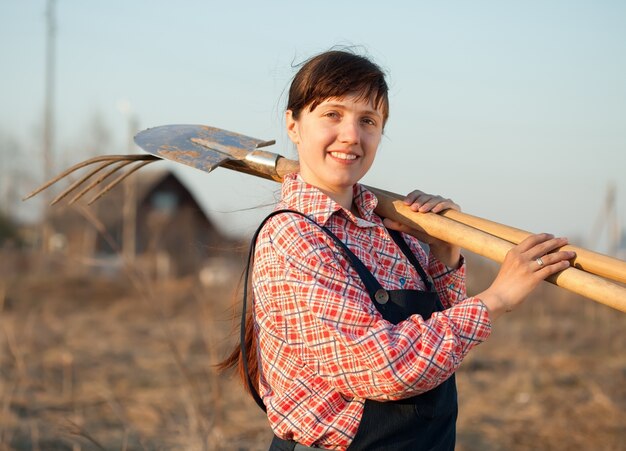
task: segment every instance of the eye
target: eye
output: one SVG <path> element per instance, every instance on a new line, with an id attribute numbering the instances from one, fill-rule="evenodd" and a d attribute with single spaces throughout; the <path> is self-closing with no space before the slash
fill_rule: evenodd
<path id="1" fill-rule="evenodd" d="M 324 117 L 327 117 L 333 119 L 339 118 L 340 116 L 338 112 L 332 110 L 324 113 Z"/>
<path id="2" fill-rule="evenodd" d="M 370 117 L 363 117 L 361 120 L 362 123 L 366 125 L 374 126 L 378 125 L 377 124 L 376 120 Z"/>

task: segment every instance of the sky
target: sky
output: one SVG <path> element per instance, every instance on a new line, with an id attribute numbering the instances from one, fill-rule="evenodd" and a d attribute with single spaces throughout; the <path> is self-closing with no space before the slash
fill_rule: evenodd
<path id="1" fill-rule="evenodd" d="M 569 236 L 591 249 L 603 252 L 610 217 L 603 213 L 609 185 L 615 187 L 615 216 L 621 227 L 626 227 L 626 1 L 473 1 L 327 1 L 303 2 L 115 0 L 104 2 L 56 0 L 56 39 L 54 164 L 57 172 L 93 154 L 128 153 L 131 118 L 137 121 L 139 129 L 168 124 L 205 124 L 264 139 L 277 139 L 273 151 L 294 159 L 295 152 L 284 131 L 285 91 L 295 71 L 294 64 L 334 46 L 355 46 L 386 70 L 390 87 L 390 117 L 377 159 L 363 182 L 399 193 L 417 189 L 453 198 L 465 212 L 530 231 Z M 43 180 L 41 154 L 44 101 L 46 24 L 44 0 L 0 0 L 0 139 L 1 189 L 12 187 L 24 195 Z M 279 185 L 223 169 L 207 174 L 196 170 L 174 167 L 209 213 L 228 233 L 249 234 L 278 194 Z M 41 202 L 15 203 L 16 211 L 31 213 Z"/>

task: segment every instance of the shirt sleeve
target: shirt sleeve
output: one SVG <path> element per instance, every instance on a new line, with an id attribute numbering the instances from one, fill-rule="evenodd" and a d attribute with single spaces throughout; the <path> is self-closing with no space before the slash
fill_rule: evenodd
<path id="1" fill-rule="evenodd" d="M 430 252 L 428 258 L 428 272 L 433 280 L 437 292 L 445 308 L 449 308 L 459 303 L 467 298 L 466 289 L 466 266 L 465 259 L 462 255 L 458 268 L 452 268 L 442 263 Z"/>
<path id="2" fill-rule="evenodd" d="M 384 320 L 375 308 L 356 274 L 348 273 L 340 262 L 341 253 L 316 226 L 288 215 L 281 215 L 271 219 L 259 237 L 255 258 L 253 282 L 255 297 L 255 311 L 264 376 L 271 386 L 283 384 L 297 376 L 300 367 L 307 366 L 314 368 L 318 375 L 345 395 L 381 400 L 392 400 L 412 396 L 434 388 L 448 378 L 457 368 L 468 351 L 488 337 L 491 329 L 487 309 L 479 299 L 469 298 L 442 312 L 437 312 L 427 321 L 417 314 L 396 325 Z"/>

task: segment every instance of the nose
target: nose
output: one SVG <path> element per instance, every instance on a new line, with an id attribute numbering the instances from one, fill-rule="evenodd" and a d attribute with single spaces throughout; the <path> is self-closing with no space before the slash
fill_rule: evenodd
<path id="1" fill-rule="evenodd" d="M 345 143 L 352 145 L 359 144 L 360 140 L 360 131 L 358 125 L 356 121 L 350 120 L 345 120 L 341 122 L 338 138 L 340 142 Z"/>

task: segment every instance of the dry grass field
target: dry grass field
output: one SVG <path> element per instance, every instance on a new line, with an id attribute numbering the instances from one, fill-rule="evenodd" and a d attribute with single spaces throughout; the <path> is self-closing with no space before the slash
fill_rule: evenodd
<path id="1" fill-rule="evenodd" d="M 36 267 L 23 256 L 5 252 L 0 257 L 0 450 L 266 450 L 271 436 L 262 412 L 246 396 L 235 378 L 217 374 L 213 366 L 234 343 L 231 304 L 238 277 L 205 287 L 195 278 L 155 281 L 135 275 L 115 277 L 77 270 L 78 262 L 52 261 Z M 457 448 L 461 451 L 538 450 L 626 450 L 626 315 L 543 284 L 521 309 L 497 322 L 491 339 L 471 353 L 458 372 L 460 407 Z M 496 267 L 474 257 L 470 262 L 470 291 L 477 292 L 495 273 Z"/>

